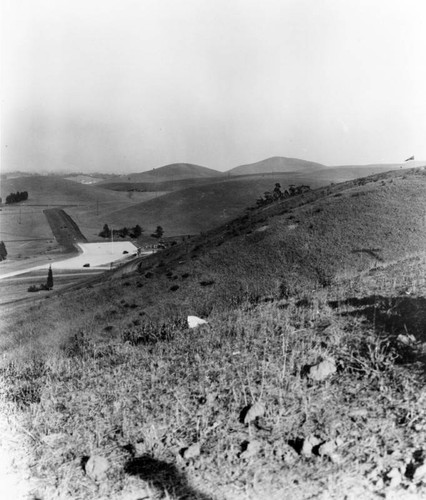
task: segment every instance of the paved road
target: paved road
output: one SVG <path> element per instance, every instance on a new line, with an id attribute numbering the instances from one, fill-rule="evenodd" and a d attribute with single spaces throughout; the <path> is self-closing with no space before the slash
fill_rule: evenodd
<path id="1" fill-rule="evenodd" d="M 80 250 L 79 256 L 74 255 L 67 259 L 59 261 L 49 261 L 40 265 L 9 272 L 0 276 L 0 280 L 24 274 L 41 270 L 47 270 L 51 264 L 52 269 L 61 270 L 81 270 L 85 264 L 89 264 L 91 269 L 93 268 L 102 271 L 110 269 L 111 263 L 117 264 L 119 261 L 130 258 L 136 253 L 137 247 L 130 242 L 126 241 L 125 242 L 103 243 L 77 243 Z"/>

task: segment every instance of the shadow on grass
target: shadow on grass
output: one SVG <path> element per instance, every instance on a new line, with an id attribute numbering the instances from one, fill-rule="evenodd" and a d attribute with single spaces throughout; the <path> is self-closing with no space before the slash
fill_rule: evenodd
<path id="1" fill-rule="evenodd" d="M 341 316 L 363 317 L 378 332 L 387 334 L 390 339 L 394 339 L 400 334 L 414 336 L 417 342 L 422 343 L 426 343 L 426 298 L 422 297 L 386 297 L 377 295 L 360 298 L 350 298 L 343 301 L 332 301 L 328 304 L 335 309 L 340 309 Z M 400 353 L 402 360 L 407 362 L 416 360 L 426 362 L 426 356 L 401 346 Z"/>
<path id="2" fill-rule="evenodd" d="M 189 485 L 187 480 L 183 474 L 172 464 L 155 459 L 148 455 L 133 458 L 126 463 L 124 469 L 127 474 L 134 475 L 139 477 L 150 484 L 155 488 L 161 491 L 163 495 L 167 492 L 168 494 L 179 498 L 191 500 L 212 500 L 212 498 L 202 493 L 195 490 Z"/>

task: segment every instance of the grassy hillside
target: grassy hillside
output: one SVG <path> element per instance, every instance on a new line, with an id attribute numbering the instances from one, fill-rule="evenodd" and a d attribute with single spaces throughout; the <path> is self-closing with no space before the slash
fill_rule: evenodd
<path id="1" fill-rule="evenodd" d="M 174 164 L 167 165 L 144 172 L 138 173 L 134 173 L 123 176 L 120 177 L 123 182 L 158 182 L 172 180 L 212 177 L 223 175 L 222 173 L 212 169 L 197 165 L 185 163 L 172 163 Z"/>
<path id="2" fill-rule="evenodd" d="M 242 214 L 245 209 L 256 204 L 256 199 L 262 196 L 264 192 L 272 190 L 276 182 L 280 183 L 283 189 L 287 189 L 290 184 L 302 184 L 309 185 L 313 189 L 339 182 L 348 181 L 359 177 L 364 172 L 369 176 L 370 168 L 359 167 L 355 169 L 342 170 L 338 168 L 292 173 L 273 173 L 258 175 L 237 176 L 205 183 L 201 182 L 195 185 L 169 193 L 115 212 L 107 217 L 115 224 L 119 224 L 127 220 L 129 225 L 139 223 L 151 233 L 160 224 L 168 235 L 189 234 L 194 234 L 211 229 Z M 162 188 L 168 189 L 171 185 L 162 183 Z M 377 167 L 377 172 L 383 172 L 382 167 Z M 193 182 L 189 180 L 181 182 Z M 186 184 L 180 184 L 181 188 Z"/>
<path id="3" fill-rule="evenodd" d="M 318 172 L 319 178 L 323 178 L 335 183 L 342 182 L 353 179 L 396 170 L 403 170 L 421 167 L 426 165 L 426 161 L 416 161 L 414 162 L 405 162 L 390 164 L 378 164 L 356 165 L 348 165 L 329 167 L 325 170 Z"/>
<path id="4" fill-rule="evenodd" d="M 280 157 L 273 157 L 254 163 L 238 166 L 228 171 L 232 175 L 240 175 L 259 174 L 271 172 L 298 172 L 306 170 L 315 170 L 320 168 L 324 168 L 324 165 L 317 163 L 294 158 Z"/>
<path id="5" fill-rule="evenodd" d="M 157 225 L 161 225 L 169 235 L 178 234 L 193 234 L 208 230 L 239 215 L 247 208 L 256 204 L 256 199 L 266 191 L 272 190 L 276 182 L 280 182 L 283 188 L 294 182 L 301 182 L 310 181 L 312 188 L 327 184 L 327 181 L 317 182 L 314 176 L 298 176 L 277 173 L 272 175 L 267 174 L 263 175 L 243 176 L 194 186 L 164 195 L 113 213 L 110 220 L 114 221 L 128 220 L 130 225 L 137 220 L 142 220 L 142 226 L 154 230 Z"/>
<path id="6" fill-rule="evenodd" d="M 324 189 L 258 209 L 204 235 L 141 261 L 140 271 L 116 280 L 111 274 L 82 288 L 4 314 L 0 395 L 5 415 L 5 446 L 24 456 L 20 467 L 31 470 L 29 490 L 39 498 L 200 498 L 204 499 L 419 498 L 426 494 L 424 442 L 426 438 L 424 367 L 426 268 L 425 244 L 426 170 L 387 173 Z M 189 313 L 205 318 L 209 324 L 189 331 L 185 320 Z"/>
<path id="7" fill-rule="evenodd" d="M 152 192 L 168 192 L 181 190 L 190 187 L 219 182 L 227 179 L 227 176 L 214 176 L 216 177 L 194 178 L 171 180 L 166 180 L 155 182 L 114 182 L 102 183 L 101 188 L 119 191 L 129 191 Z"/>

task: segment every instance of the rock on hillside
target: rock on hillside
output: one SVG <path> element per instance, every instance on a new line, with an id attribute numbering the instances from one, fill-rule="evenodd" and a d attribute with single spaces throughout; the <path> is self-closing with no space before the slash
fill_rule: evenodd
<path id="1" fill-rule="evenodd" d="M 280 157 L 272 157 L 255 163 L 238 166 L 228 171 L 229 174 L 234 175 L 245 175 L 276 172 L 297 172 L 311 170 L 322 169 L 326 167 L 319 163 L 294 158 Z"/>

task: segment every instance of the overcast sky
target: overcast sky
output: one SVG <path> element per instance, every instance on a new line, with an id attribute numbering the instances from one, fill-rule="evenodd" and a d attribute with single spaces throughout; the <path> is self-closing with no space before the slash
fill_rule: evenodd
<path id="1" fill-rule="evenodd" d="M 426 160 L 426 31 L 425 27 L 426 1 L 417 0 L 2 0 L 2 169 L 35 171 L 58 170 L 94 171 L 124 173 L 142 171 L 173 162 L 189 162 L 221 170 L 273 156 L 297 157 L 330 165 L 389 162 L 398 162 L 412 155 Z"/>

